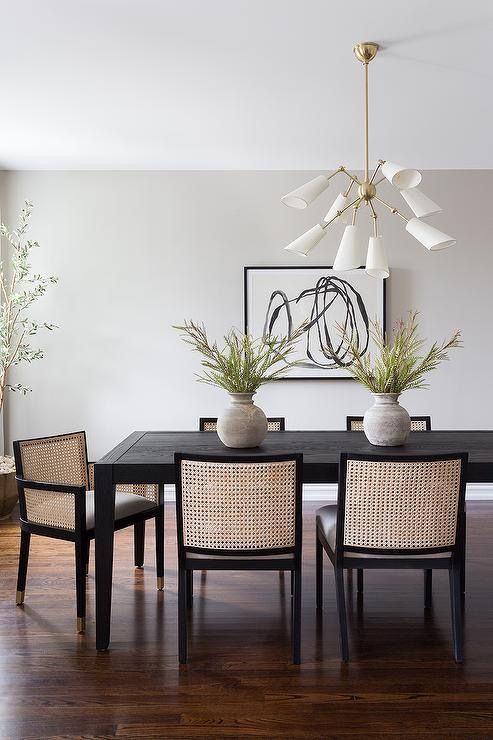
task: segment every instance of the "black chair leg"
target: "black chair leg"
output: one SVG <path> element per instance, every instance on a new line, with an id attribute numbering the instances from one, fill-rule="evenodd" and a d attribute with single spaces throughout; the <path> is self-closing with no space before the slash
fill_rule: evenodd
<path id="1" fill-rule="evenodd" d="M 190 609 L 193 604 L 193 570 L 186 570 L 186 607 Z"/>
<path id="2" fill-rule="evenodd" d="M 87 541 L 86 550 L 86 563 L 85 570 L 86 576 L 88 575 L 89 571 L 90 549 L 90 540 Z"/>
<path id="3" fill-rule="evenodd" d="M 16 597 L 16 605 L 20 606 L 24 603 L 25 589 L 27 574 L 31 533 L 21 530 L 20 549 Z"/>
<path id="4" fill-rule="evenodd" d="M 134 524 L 134 563 L 136 568 L 142 568 L 144 564 L 145 535 L 145 521 L 141 521 Z"/>
<path id="5" fill-rule="evenodd" d="M 460 570 L 460 586 L 461 594 L 465 596 L 466 584 L 466 513 L 464 510 L 463 517 L 463 524 L 464 540 L 463 547 L 461 555 Z"/>
<path id="6" fill-rule="evenodd" d="M 323 548 L 318 537 L 318 532 L 316 532 L 316 607 L 318 611 L 321 611 L 323 606 Z"/>
<path id="7" fill-rule="evenodd" d="M 424 604 L 425 608 L 432 608 L 432 575 L 433 571 L 430 569 L 426 569 L 424 572 Z"/>
<path id="8" fill-rule="evenodd" d="M 85 630 L 85 618 L 86 596 L 86 573 L 87 551 L 87 541 L 83 540 L 75 543 L 76 577 L 76 592 L 77 614 L 77 632 L 82 634 Z"/>
<path id="9" fill-rule="evenodd" d="M 338 615 L 339 620 L 340 644 L 341 656 L 342 660 L 346 662 L 349 660 L 348 635 L 346 609 L 344 586 L 344 576 L 343 569 L 335 567 L 336 598 Z"/>
<path id="10" fill-rule="evenodd" d="M 179 569 L 178 576 L 178 642 L 179 662 L 184 665 L 187 661 L 187 622 L 186 603 L 187 581 L 187 571 L 184 569 Z"/>
<path id="11" fill-rule="evenodd" d="M 164 590 L 164 509 L 162 505 L 159 512 L 155 518 L 155 535 L 156 557 L 156 564 L 157 586 L 158 590 Z"/>
<path id="12" fill-rule="evenodd" d="M 357 592 L 358 594 L 362 594 L 364 590 L 364 573 L 363 569 L 357 569 Z"/>
<path id="13" fill-rule="evenodd" d="M 302 582 L 301 567 L 299 569 L 292 571 L 294 591 L 293 598 L 293 612 L 292 639 L 293 663 L 297 665 L 301 663 L 301 608 Z"/>
<path id="14" fill-rule="evenodd" d="M 449 572 L 451 607 L 454 650 L 455 661 L 459 663 L 463 662 L 463 629 L 461 603 L 461 563 L 453 565 Z"/>
<path id="15" fill-rule="evenodd" d="M 295 596 L 294 595 L 295 584 L 294 571 L 291 571 L 290 574 L 290 579 L 291 597 Z"/>

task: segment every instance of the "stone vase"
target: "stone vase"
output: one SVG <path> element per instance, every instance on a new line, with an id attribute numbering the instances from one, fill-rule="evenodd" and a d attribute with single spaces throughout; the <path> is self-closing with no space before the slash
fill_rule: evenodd
<path id="1" fill-rule="evenodd" d="M 374 404 L 364 414 L 363 426 L 366 437 L 373 446 L 398 446 L 404 444 L 411 428 L 410 414 L 398 403 L 399 393 L 379 393 L 373 394 Z"/>
<path id="2" fill-rule="evenodd" d="M 11 514 L 18 500 L 18 492 L 15 477 L 15 472 L 9 473 L 0 473 L 0 520 L 8 518 Z"/>
<path id="3" fill-rule="evenodd" d="M 259 446 L 268 432 L 267 419 L 263 411 L 253 403 L 253 393 L 230 393 L 230 404 L 217 419 L 217 432 L 220 439 L 225 446 L 232 448 L 251 448 Z"/>

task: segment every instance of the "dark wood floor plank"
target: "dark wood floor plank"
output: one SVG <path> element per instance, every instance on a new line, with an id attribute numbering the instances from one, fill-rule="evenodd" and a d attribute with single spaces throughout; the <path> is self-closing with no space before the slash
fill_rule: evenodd
<path id="1" fill-rule="evenodd" d="M 347 585 L 352 661 L 346 666 L 339 661 L 333 575 L 325 561 L 323 615 L 315 614 L 314 532 L 314 504 L 305 507 L 302 666 L 290 664 L 290 613 L 289 578 L 280 579 L 278 573 L 196 573 L 194 607 L 190 622 L 190 665 L 177 665 L 176 549 L 172 505 L 166 505 L 166 577 L 164 594 L 155 589 L 153 527 L 147 527 L 145 570 L 133 568 L 133 539 L 131 529 L 116 536 L 112 642 L 110 652 L 98 655 L 94 648 L 94 563 L 91 559 L 88 583 L 87 635 L 75 633 L 75 575 L 73 549 L 68 543 L 33 538 L 24 609 L 14 607 L 19 534 L 16 522 L 0 522 L 0 738 L 82 737 L 163 738 L 347 738 L 493 738 L 493 505 L 472 504 L 468 509 L 469 543 L 466 619 L 466 661 L 460 667 L 453 662 L 447 578 L 445 573 L 435 574 L 433 610 L 423 611 L 422 573 L 381 571 L 367 573 L 363 603 L 356 595 L 356 579 Z"/>

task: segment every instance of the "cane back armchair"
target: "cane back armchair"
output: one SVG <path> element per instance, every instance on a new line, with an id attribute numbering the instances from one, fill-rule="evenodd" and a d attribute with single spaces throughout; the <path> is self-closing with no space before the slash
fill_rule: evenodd
<path id="1" fill-rule="evenodd" d="M 302 454 L 270 456 L 240 456 L 236 457 L 193 455 L 177 453 L 175 459 L 178 565 L 178 595 L 179 661 L 184 664 L 187 659 L 187 626 L 186 609 L 192 607 L 191 578 L 194 570 L 286 570 L 293 572 L 292 633 L 293 663 L 300 663 L 301 613 L 302 479 Z"/>
<path id="2" fill-rule="evenodd" d="M 430 431 L 432 427 L 431 424 L 431 416 L 411 416 L 411 431 Z M 346 427 L 347 431 L 364 431 L 363 424 L 363 416 L 346 416 Z"/>
<path id="3" fill-rule="evenodd" d="M 217 417 L 199 417 L 199 431 L 212 432 L 217 431 Z M 274 432 L 285 431 L 285 417 L 268 417 L 267 419 L 269 432 Z"/>
<path id="4" fill-rule="evenodd" d="M 70 541 L 75 545 L 76 563 L 77 628 L 80 633 L 85 630 L 85 580 L 89 555 L 90 540 L 94 537 L 94 516 L 93 466 L 88 466 L 85 431 L 75 433 L 13 442 L 19 494 L 21 540 L 16 600 L 17 605 L 22 605 L 24 601 L 31 534 Z M 163 487 L 152 485 L 119 486 L 115 498 L 115 531 L 128 526 L 134 525 L 136 565 L 141 566 L 143 562 L 145 520 L 154 518 L 156 530 L 156 564 L 158 589 L 162 590 L 164 586 L 164 524 Z"/>
<path id="5" fill-rule="evenodd" d="M 460 574 L 465 544 L 464 520 L 462 513 L 464 508 L 467 454 L 463 453 L 409 457 L 389 455 L 364 455 L 343 453 L 340 458 L 338 503 L 320 508 L 316 514 L 316 601 L 318 610 L 322 609 L 323 569 L 323 549 L 334 566 L 340 633 L 341 657 L 346 662 L 349 658 L 343 570 L 347 568 L 410 569 L 447 569 L 449 574 L 455 661 L 461 662 L 463 658 Z"/>
<path id="6" fill-rule="evenodd" d="M 431 416 L 411 416 L 411 431 L 431 431 Z M 363 422 L 363 416 L 346 416 L 346 427 L 347 431 L 364 431 Z M 363 591 L 364 578 L 363 571 L 360 567 L 357 572 L 357 590 L 360 595 Z M 432 581 L 432 573 L 431 571 L 425 574 L 425 587 L 431 599 Z"/>

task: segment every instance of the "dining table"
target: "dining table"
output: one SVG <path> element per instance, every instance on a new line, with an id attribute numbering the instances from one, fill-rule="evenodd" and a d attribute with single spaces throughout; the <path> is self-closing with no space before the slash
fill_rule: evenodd
<path id="1" fill-rule="evenodd" d="M 124 483 L 175 484 L 174 453 L 179 452 L 194 454 L 230 456 L 272 455 L 295 453 L 303 453 L 303 483 L 337 483 L 340 457 L 341 453 L 378 454 L 384 453 L 410 457 L 418 455 L 468 452 L 467 482 L 493 483 L 493 430 L 448 430 L 442 431 L 411 432 L 404 446 L 388 448 L 376 447 L 369 443 L 363 432 L 343 431 L 297 431 L 269 432 L 260 446 L 254 449 L 237 449 L 225 447 L 214 432 L 186 431 L 137 431 L 132 433 L 99 460 L 95 465 L 95 580 L 96 602 L 96 650 L 107 650 L 110 642 L 113 558 L 115 487 Z"/>

